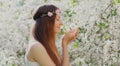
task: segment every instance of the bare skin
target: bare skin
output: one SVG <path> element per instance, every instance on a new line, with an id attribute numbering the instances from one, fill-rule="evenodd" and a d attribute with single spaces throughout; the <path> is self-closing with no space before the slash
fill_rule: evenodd
<path id="1" fill-rule="evenodd" d="M 43 45 L 39 43 L 35 44 L 35 45 L 31 47 L 30 52 L 29 51 L 27 58 L 28 56 L 28 60 L 32 62 L 37 62 L 42 66 L 55 66 L 54 62 L 52 60 L 49 56 Z M 62 52 L 63 50 L 62 55 L 62 61 L 61 66 L 70 66 L 69 63 L 70 65 L 69 60 L 69 58 L 68 47 L 67 47 L 70 43 L 71 42 L 77 37 L 78 32 L 78 28 L 74 28 L 76 29 L 73 29 L 67 32 L 63 38 L 62 41 L 62 49 L 63 47 Z M 61 20 L 60 19 L 60 15 L 57 15 L 55 20 L 55 24 L 54 29 L 56 34 L 58 34 L 60 32 L 60 28 L 62 24 Z"/>

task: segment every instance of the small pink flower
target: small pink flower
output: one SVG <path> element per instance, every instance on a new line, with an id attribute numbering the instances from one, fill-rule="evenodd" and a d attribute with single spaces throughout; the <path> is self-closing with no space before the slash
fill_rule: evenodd
<path id="1" fill-rule="evenodd" d="M 55 12 L 56 14 L 60 14 L 61 12 L 61 11 L 57 9 Z"/>
<path id="2" fill-rule="evenodd" d="M 50 17 L 54 14 L 52 12 L 48 12 L 47 16 L 48 15 Z"/>

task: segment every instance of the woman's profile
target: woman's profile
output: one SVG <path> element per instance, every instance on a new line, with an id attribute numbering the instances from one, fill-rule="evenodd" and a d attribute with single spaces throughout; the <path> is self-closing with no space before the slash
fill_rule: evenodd
<path id="1" fill-rule="evenodd" d="M 69 43 L 73 41 L 77 36 L 78 32 L 78 28 L 73 29 L 67 32 L 66 33 L 62 39 L 62 45 L 61 43 L 62 51 L 62 56 L 60 55 L 56 46 L 56 33 L 57 35 L 60 31 L 60 28 L 62 25 L 63 24 L 60 18 L 61 18 L 60 13 L 61 15 L 61 12 L 59 8 L 53 5 L 43 5 L 42 7 L 41 5 L 35 13 L 33 17 L 33 18 L 35 21 L 35 23 L 32 33 L 33 36 L 36 41 L 35 45 L 34 43 L 30 48 L 29 46 L 29 51 L 27 51 L 26 56 L 26 66 L 67 66 L 71 65 L 69 63 L 69 58 L 68 47 Z"/>

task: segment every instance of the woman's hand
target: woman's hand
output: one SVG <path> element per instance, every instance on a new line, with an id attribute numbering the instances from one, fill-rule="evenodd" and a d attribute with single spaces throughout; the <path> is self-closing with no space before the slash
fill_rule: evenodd
<path id="1" fill-rule="evenodd" d="M 62 44 L 64 45 L 61 46 L 67 45 L 71 42 L 77 37 L 78 33 L 78 28 L 74 28 L 76 29 L 73 29 L 66 33 L 62 40 Z"/>

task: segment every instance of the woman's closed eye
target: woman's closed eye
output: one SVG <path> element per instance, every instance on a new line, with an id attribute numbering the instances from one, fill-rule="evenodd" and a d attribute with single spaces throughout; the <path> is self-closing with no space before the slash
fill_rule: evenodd
<path id="1" fill-rule="evenodd" d="M 57 19 L 57 21 L 60 21 L 60 19 Z"/>

